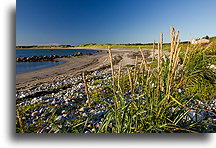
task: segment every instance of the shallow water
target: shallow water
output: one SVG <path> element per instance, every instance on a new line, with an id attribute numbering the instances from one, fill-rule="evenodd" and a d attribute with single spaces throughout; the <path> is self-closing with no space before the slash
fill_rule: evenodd
<path id="1" fill-rule="evenodd" d="M 50 62 L 22 62 L 16 63 L 16 74 L 24 73 L 25 72 L 29 72 L 45 68 L 57 65 L 64 63 L 63 61 L 56 62 L 52 62 L 48 61 Z"/>
<path id="2" fill-rule="evenodd" d="M 38 56 L 42 56 L 57 55 L 62 56 L 71 55 L 75 53 L 76 52 L 82 52 L 83 54 L 87 54 L 91 53 L 94 54 L 98 51 L 94 50 L 82 49 L 16 49 L 16 58 L 27 57 Z"/>
<path id="3" fill-rule="evenodd" d="M 96 50 L 80 49 L 16 49 L 16 58 L 26 57 L 39 56 L 44 56 L 55 55 L 62 56 L 71 55 L 75 53 L 76 52 L 82 52 L 83 54 L 87 54 L 91 53 L 92 54 L 96 54 L 97 51 Z M 24 73 L 25 72 L 29 72 L 45 68 L 60 64 L 65 63 L 62 61 L 56 62 L 52 62 L 50 61 L 48 62 L 17 62 L 16 65 L 16 74 Z"/>

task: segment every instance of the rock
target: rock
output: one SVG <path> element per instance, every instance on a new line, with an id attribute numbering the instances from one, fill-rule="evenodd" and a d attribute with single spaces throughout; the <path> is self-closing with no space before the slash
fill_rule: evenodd
<path id="1" fill-rule="evenodd" d="M 210 67 L 209 68 L 214 71 L 216 70 L 216 66 L 214 65 L 210 65 Z"/>
<path id="2" fill-rule="evenodd" d="M 54 120 L 59 123 L 64 122 L 64 116 L 61 115 L 59 116 Z"/>
<path id="3" fill-rule="evenodd" d="M 91 109 L 93 110 L 90 110 L 90 113 L 95 113 L 95 110 Z"/>
<path id="4" fill-rule="evenodd" d="M 97 122 L 95 125 L 96 128 L 99 128 L 100 126 L 99 122 L 98 124 Z"/>
<path id="5" fill-rule="evenodd" d="M 83 107 L 78 110 L 81 112 L 85 111 L 84 110 L 84 107 Z"/>
<path id="6" fill-rule="evenodd" d="M 82 114 L 83 117 L 87 117 L 87 114 L 85 113 Z"/>
<path id="7" fill-rule="evenodd" d="M 79 56 L 84 55 L 80 52 L 76 52 L 75 51 L 74 56 Z"/>
<path id="8" fill-rule="evenodd" d="M 207 113 L 204 111 L 202 111 L 198 113 L 197 112 L 196 110 L 190 110 L 188 113 L 189 117 L 194 121 L 200 121 L 206 118 Z"/>
<path id="9" fill-rule="evenodd" d="M 96 131 L 95 128 L 92 128 L 92 132 L 95 132 Z"/>
<path id="10" fill-rule="evenodd" d="M 61 116 L 66 117 L 67 117 L 67 114 L 64 114 Z"/>
<path id="11" fill-rule="evenodd" d="M 33 116 L 38 116 L 39 114 L 39 112 L 37 111 L 34 112 L 30 115 L 32 116 L 35 117 Z"/>
<path id="12" fill-rule="evenodd" d="M 64 114 L 65 112 L 65 110 L 61 110 L 63 111 L 60 113 Z"/>
<path id="13" fill-rule="evenodd" d="M 41 114 L 41 117 L 46 117 L 46 114 L 42 113 L 44 114 Z"/>
<path id="14" fill-rule="evenodd" d="M 44 112 L 44 109 L 42 107 L 39 111 L 40 113 Z"/>

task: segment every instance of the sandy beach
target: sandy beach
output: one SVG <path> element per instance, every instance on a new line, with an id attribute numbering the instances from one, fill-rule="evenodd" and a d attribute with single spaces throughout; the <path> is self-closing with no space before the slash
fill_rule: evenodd
<path id="1" fill-rule="evenodd" d="M 38 70 L 36 71 L 28 72 L 20 74 L 16 74 L 16 87 L 17 91 L 19 91 L 28 90 L 36 87 L 41 85 L 42 84 L 47 84 L 61 80 L 67 79 L 67 78 L 75 76 L 83 72 L 89 72 L 106 68 L 110 67 L 109 66 L 109 58 L 107 53 L 107 49 L 99 48 L 85 48 L 88 49 L 95 49 L 100 51 L 98 54 L 94 55 L 86 55 L 68 58 L 55 59 L 57 60 L 64 61 L 65 63 L 47 68 Z M 135 57 L 137 56 L 141 56 L 139 52 L 139 49 L 112 49 L 113 59 L 114 64 L 116 68 L 119 63 L 120 63 L 124 66 L 128 64 L 133 65 L 135 62 Z M 145 50 L 145 55 L 146 57 L 150 56 L 151 50 Z"/>

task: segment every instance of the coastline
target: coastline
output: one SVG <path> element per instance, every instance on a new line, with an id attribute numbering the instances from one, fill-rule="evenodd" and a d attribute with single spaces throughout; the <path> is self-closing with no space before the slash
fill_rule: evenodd
<path id="1" fill-rule="evenodd" d="M 27 128 L 22 128 L 23 124 L 18 124 L 17 132 L 31 132 L 32 129 L 37 133 L 72 133 L 77 132 L 86 133 L 105 132 L 99 128 L 106 124 L 102 122 L 107 119 L 107 113 L 118 111 L 121 116 L 122 114 L 121 110 L 115 110 L 115 101 L 112 97 L 113 93 L 118 98 L 124 97 L 124 102 L 127 103 L 119 106 L 125 110 L 127 104 L 131 103 L 131 95 L 135 95 L 132 97 L 139 98 L 133 101 L 145 105 L 148 110 L 151 102 L 142 103 L 148 100 L 144 96 L 146 94 L 140 95 L 145 87 L 143 89 L 143 77 L 147 76 L 149 73 L 138 68 L 139 75 L 134 76 L 138 76 L 136 93 L 132 94 L 133 85 L 126 88 L 124 84 L 131 84 L 132 80 L 130 76 L 135 74 L 130 70 L 136 70 L 134 65 L 144 61 L 151 61 L 152 50 L 146 49 L 144 52 L 145 59 L 142 51 L 142 57 L 138 49 L 131 50 L 125 49 L 112 49 L 112 54 L 108 56 L 106 48 L 101 51 L 99 55 L 82 56 L 64 59 L 66 63 L 55 67 L 43 69 L 32 75 L 28 74 L 25 76 L 30 76 L 28 80 L 24 75 L 24 83 L 17 84 L 16 99 L 17 114 L 19 121 L 23 119 Z M 214 132 L 214 128 L 212 115 L 215 114 L 215 99 L 209 100 L 195 100 L 189 104 L 191 109 L 185 116 L 185 122 L 191 120 L 200 122 L 200 120 L 209 122 L 211 127 L 200 129 L 201 122 L 198 126 L 195 126 L 195 132 Z M 148 85 L 153 95 L 159 86 L 151 85 L 158 81 L 154 76 L 152 78 Z M 194 107 L 198 111 L 197 105 L 201 105 L 209 110 L 203 110 L 205 114 L 194 114 L 195 112 Z M 112 76 L 113 74 L 119 78 L 118 83 L 120 86 L 120 91 L 115 83 L 112 83 Z M 176 91 L 185 97 L 184 88 L 180 88 Z M 111 56 L 114 69 L 110 67 L 109 60 Z M 122 67 L 119 75 L 119 63 Z M 155 55 L 158 56 L 158 50 L 155 50 Z M 87 94 L 90 94 L 91 98 L 88 98 Z M 113 122 L 108 128 L 112 128 Z M 122 87 L 124 92 L 120 92 Z M 134 114 L 130 110 L 129 114 Z M 143 116 L 147 116 L 145 111 Z M 197 119 L 197 115 L 199 115 L 200 119 Z M 193 130 L 189 130 L 189 132 L 194 132 Z M 170 54 L 166 52 L 162 54 Z M 34 127 L 38 127 L 35 131 Z M 85 73 L 81 75 L 82 72 L 86 72 Z M 202 120 L 206 118 L 209 120 Z M 79 127 L 76 125 L 83 125 Z M 160 105 L 162 109 L 164 107 Z M 208 114 L 210 111 L 212 114 Z"/>
<path id="2" fill-rule="evenodd" d="M 16 74 L 16 87 L 17 91 L 19 91 L 28 90 L 32 88 L 37 87 L 43 84 L 47 84 L 72 77 L 73 77 L 84 72 L 88 72 L 97 70 L 102 69 L 108 66 L 109 64 L 107 49 L 103 48 L 93 48 L 89 47 L 91 48 L 81 48 L 84 49 L 92 49 L 101 50 L 95 55 L 83 55 L 83 56 L 67 58 L 55 59 L 57 61 L 62 60 L 60 61 L 64 61 L 64 63 L 50 67 L 30 72 L 23 73 L 19 74 Z M 115 61 L 114 60 L 116 69 L 118 65 L 118 63 L 120 63 L 124 66 L 129 64 L 132 65 L 135 63 L 135 56 L 133 56 L 139 52 L 139 50 L 137 49 L 112 49 L 113 56 Z M 149 48 L 146 53 L 145 51 L 147 57 L 151 54 Z"/>

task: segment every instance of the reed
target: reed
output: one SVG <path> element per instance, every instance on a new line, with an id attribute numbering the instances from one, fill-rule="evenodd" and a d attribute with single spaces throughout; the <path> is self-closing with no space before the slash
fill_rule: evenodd
<path id="1" fill-rule="evenodd" d="M 21 116 L 20 111 L 17 109 L 16 111 L 19 125 L 20 129 L 20 133 L 24 133 L 24 128 Z"/>
<path id="2" fill-rule="evenodd" d="M 112 52 L 110 46 L 108 46 L 108 50 L 110 62 L 111 69 L 112 75 L 112 83 L 114 87 L 115 85 L 115 77 L 114 70 L 113 61 Z"/>
<path id="3" fill-rule="evenodd" d="M 134 94 L 134 89 L 136 88 L 137 78 L 138 80 L 137 72 L 138 60 L 138 56 L 136 56 L 135 61 L 134 71 L 133 82 L 133 89 L 134 87 L 133 92 Z"/>
<path id="4" fill-rule="evenodd" d="M 188 44 L 184 57 L 184 59 L 182 65 L 183 66 L 184 66 L 188 55 L 189 49 L 189 44 Z"/>
<path id="5" fill-rule="evenodd" d="M 161 77 L 162 67 L 162 61 L 163 51 L 162 53 L 163 45 L 163 34 L 161 31 L 160 36 L 160 40 L 158 44 L 158 81 L 159 89 L 162 89 L 163 85 L 162 87 L 162 81 L 161 83 L 162 79 Z"/>
<path id="6" fill-rule="evenodd" d="M 85 77 L 85 73 L 83 71 L 82 76 L 83 80 L 86 94 L 88 107 L 90 108 L 91 106 L 91 99 L 89 94 L 88 85 Z"/>
<path id="7" fill-rule="evenodd" d="M 152 63 L 154 61 L 155 57 L 155 39 L 153 43 L 152 58 Z"/>
<path id="8" fill-rule="evenodd" d="M 179 44 L 180 40 L 178 39 L 179 31 L 176 32 L 174 28 L 174 27 L 171 26 L 170 29 L 171 45 L 169 61 L 167 81 L 166 86 L 167 86 L 166 89 L 166 94 L 168 95 L 167 99 L 168 101 L 170 97 L 169 97 L 171 86 L 172 88 L 173 77 L 172 77 L 174 72 L 175 72 L 178 60 L 179 60 L 179 56 L 180 52 Z"/>
<path id="9" fill-rule="evenodd" d="M 188 107 L 184 107 L 190 102 L 183 100 L 180 96 L 176 94 L 176 89 L 187 82 L 185 79 L 184 74 L 179 74 L 178 70 L 181 53 L 181 47 L 179 47 L 180 41 L 178 37 L 179 35 L 179 31 L 175 31 L 174 27 L 170 27 L 171 47 L 168 61 L 166 58 L 162 59 L 163 55 L 163 35 L 164 34 L 160 33 L 160 40 L 158 44 L 157 72 L 154 71 L 155 67 L 148 67 L 146 58 L 143 51 L 139 47 L 142 57 L 142 61 L 140 65 L 137 64 L 138 59 L 136 56 L 135 65 L 133 71 L 127 68 L 127 79 L 129 82 L 129 88 L 132 93 L 133 99 L 128 103 L 120 105 L 117 113 L 119 118 L 118 121 L 120 124 L 112 128 L 112 132 L 159 132 L 160 130 L 168 132 L 174 132 L 177 130 L 187 132 L 194 132 L 193 130 L 178 126 L 178 123 L 183 120 L 188 111 Z M 171 108 L 180 108 L 179 111 L 172 112 L 172 114 L 169 114 Z M 140 101 L 135 101 L 140 99 L 145 96 L 145 103 L 140 103 Z M 187 48 L 184 59 L 190 54 Z M 184 67 L 189 62 L 185 59 L 183 63 Z M 112 117 L 110 113 L 109 120 L 110 121 L 116 117 Z M 137 86 L 136 83 L 138 81 L 140 85 Z M 124 96 L 124 92 L 122 92 L 121 97 Z M 136 94 L 140 91 L 144 93 Z M 141 82 L 144 82 L 144 86 Z M 118 127 L 118 130 L 114 129 Z M 151 59 L 153 62 L 154 58 Z M 123 114 L 122 116 L 119 114 Z M 119 80 L 119 73 L 118 78 Z"/>
<path id="10" fill-rule="evenodd" d="M 118 89 L 120 92 L 121 86 L 120 85 L 121 73 L 121 69 L 122 65 L 120 64 L 119 63 L 118 70 Z"/>
<path id="11" fill-rule="evenodd" d="M 140 52 L 142 57 L 142 62 L 144 65 L 144 69 L 147 70 L 148 68 L 146 58 L 145 59 L 144 51 L 139 47 Z"/>
<path id="12" fill-rule="evenodd" d="M 131 72 L 129 68 L 127 66 L 127 72 L 129 80 L 130 90 L 131 88 L 131 90 L 132 95 L 134 91 L 133 90 L 133 84 L 131 76 Z"/>

